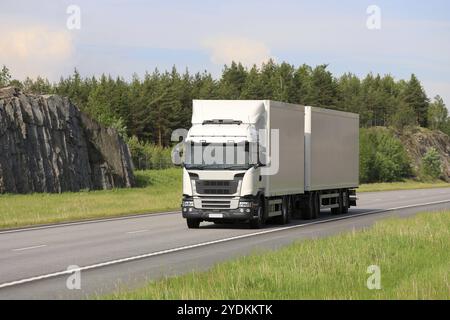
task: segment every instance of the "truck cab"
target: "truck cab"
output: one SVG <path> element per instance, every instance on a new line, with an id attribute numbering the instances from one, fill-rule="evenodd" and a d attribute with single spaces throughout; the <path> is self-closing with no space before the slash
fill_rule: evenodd
<path id="1" fill-rule="evenodd" d="M 239 220 L 252 222 L 257 226 L 262 222 L 260 198 L 263 193 L 263 178 L 260 173 L 263 162 L 260 158 L 262 150 L 259 145 L 258 136 L 259 129 L 265 129 L 265 107 L 261 104 L 247 103 L 243 101 L 237 105 L 218 101 L 213 105 L 220 105 L 215 108 L 208 107 L 212 102 L 204 103 L 197 101 L 194 109 L 192 125 L 186 138 L 184 148 L 182 213 L 190 228 L 197 228 L 201 221 L 228 222 Z"/>

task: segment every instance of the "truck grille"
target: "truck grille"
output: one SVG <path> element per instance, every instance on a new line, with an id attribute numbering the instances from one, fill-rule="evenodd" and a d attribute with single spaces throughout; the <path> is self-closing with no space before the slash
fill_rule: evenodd
<path id="1" fill-rule="evenodd" d="M 216 195 L 221 195 L 236 194 L 239 180 L 196 180 L 196 187 L 197 193 L 201 194 Z"/>
<path id="2" fill-rule="evenodd" d="M 205 209 L 229 209 L 230 207 L 231 201 L 227 200 L 202 200 L 202 208 Z"/>

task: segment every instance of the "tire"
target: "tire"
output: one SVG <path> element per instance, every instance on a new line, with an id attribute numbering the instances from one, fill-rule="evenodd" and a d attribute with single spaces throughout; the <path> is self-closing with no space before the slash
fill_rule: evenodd
<path id="1" fill-rule="evenodd" d="M 305 220 L 309 220 L 313 219 L 314 205 L 313 197 L 314 193 L 310 193 L 306 199 L 305 198 L 305 203 L 304 207 L 301 212 L 301 218 Z"/>
<path id="2" fill-rule="evenodd" d="M 187 221 L 187 225 L 189 229 L 198 229 L 200 225 L 200 219 L 196 219 L 188 218 Z"/>
<path id="3" fill-rule="evenodd" d="M 344 214 L 348 213 L 349 207 L 349 196 L 348 191 L 344 191 L 346 192 L 343 192 L 342 197 L 343 202 L 342 209 L 342 213 Z"/>
<path id="4" fill-rule="evenodd" d="M 283 199 L 281 212 L 282 210 L 282 215 L 278 217 L 277 216 L 276 222 L 279 224 L 284 225 L 289 223 L 291 219 L 291 214 L 292 210 L 289 197 L 284 197 Z"/>
<path id="5" fill-rule="evenodd" d="M 301 209 L 301 203 L 297 197 L 293 200 L 292 209 L 292 213 L 291 217 L 295 219 L 301 219 L 302 210 Z"/>
<path id="6" fill-rule="evenodd" d="M 316 219 L 319 218 L 320 212 L 320 196 L 318 192 L 314 192 L 316 193 L 313 193 L 313 214 L 312 219 Z"/>
<path id="7" fill-rule="evenodd" d="M 338 215 L 343 213 L 343 201 L 342 192 L 339 192 L 340 194 L 338 198 L 338 201 L 339 207 L 333 208 L 331 208 L 331 213 L 334 215 Z"/>
<path id="8" fill-rule="evenodd" d="M 256 219 L 251 219 L 250 222 L 250 227 L 253 229 L 259 229 L 263 227 L 264 225 L 264 202 L 263 200 L 260 200 L 258 207 L 258 218 Z"/>

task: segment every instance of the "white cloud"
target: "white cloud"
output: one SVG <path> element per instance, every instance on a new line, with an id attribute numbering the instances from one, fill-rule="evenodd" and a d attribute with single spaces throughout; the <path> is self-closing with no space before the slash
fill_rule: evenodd
<path id="1" fill-rule="evenodd" d="M 21 79 L 27 76 L 35 77 L 39 75 L 48 76 L 52 78 L 59 76 L 62 70 L 67 69 L 67 64 L 72 56 L 74 50 L 73 47 L 72 37 L 69 31 L 65 29 L 52 29 L 44 25 L 33 25 L 11 28 L 0 25 L 2 32 L 2 40 L 0 43 L 0 63 L 5 65 L 12 70 L 14 77 Z"/>
<path id="2" fill-rule="evenodd" d="M 270 53 L 270 49 L 262 42 L 248 38 L 240 37 L 218 36 L 220 37 L 210 38 L 203 42 L 204 47 L 210 50 L 212 62 L 219 65 L 228 64 L 233 61 L 240 62 L 246 66 L 250 66 L 254 64 L 260 65 L 261 63 L 273 58 Z"/>

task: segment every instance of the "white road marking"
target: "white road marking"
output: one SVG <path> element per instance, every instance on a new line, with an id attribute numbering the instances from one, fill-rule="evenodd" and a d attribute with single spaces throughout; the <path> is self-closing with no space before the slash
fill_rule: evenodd
<path id="1" fill-rule="evenodd" d="M 140 230 L 127 232 L 127 234 L 133 234 L 147 232 L 150 230 L 145 229 L 144 230 Z"/>
<path id="2" fill-rule="evenodd" d="M 260 235 L 269 234 L 282 231 L 299 228 L 307 226 L 321 224 L 329 222 L 349 219 L 373 214 L 390 212 L 397 210 L 437 204 L 446 203 L 450 202 L 450 198 L 449 200 L 445 200 L 425 203 L 371 211 L 358 214 L 352 214 L 330 219 L 319 220 L 307 223 L 284 227 L 277 228 L 221 239 L 185 246 L 134 256 L 100 263 L 86 266 L 75 269 L 61 271 L 43 275 L 28 278 L 0 284 L 0 289 L 13 286 L 37 281 L 71 274 L 75 272 L 79 272 L 113 265 L 142 259 L 181 251 L 196 248 L 227 242 L 240 239 L 243 239 Z"/>
<path id="3" fill-rule="evenodd" d="M 26 247 L 22 248 L 12 249 L 12 251 L 22 251 L 35 249 L 45 247 L 48 245 L 36 245 L 38 246 L 34 246 Z"/>

